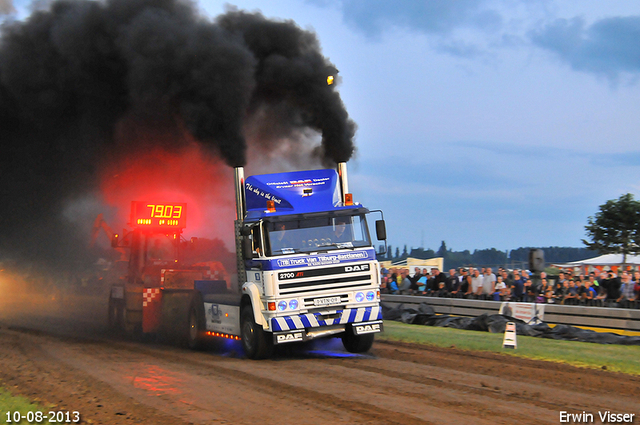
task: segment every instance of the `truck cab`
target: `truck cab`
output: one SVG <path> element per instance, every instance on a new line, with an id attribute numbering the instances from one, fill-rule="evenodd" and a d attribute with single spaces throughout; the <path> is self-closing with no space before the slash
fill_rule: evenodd
<path id="1" fill-rule="evenodd" d="M 346 167 L 341 172 L 334 170 L 319 170 L 252 176 L 242 183 L 244 199 L 238 200 L 245 205 L 238 211 L 243 217 L 235 223 L 239 230 L 237 243 L 241 258 L 238 269 L 243 268 L 245 278 L 242 286 L 241 317 L 241 334 L 245 351 L 250 358 L 268 357 L 273 345 L 305 341 L 321 337 L 341 337 L 345 348 L 352 352 L 367 352 L 374 341 L 374 334 L 383 330 L 380 306 L 380 286 L 379 267 L 367 223 L 368 209 L 353 202 L 345 183 L 341 180 L 346 179 Z M 377 222 L 379 239 L 385 239 L 383 222 Z"/>

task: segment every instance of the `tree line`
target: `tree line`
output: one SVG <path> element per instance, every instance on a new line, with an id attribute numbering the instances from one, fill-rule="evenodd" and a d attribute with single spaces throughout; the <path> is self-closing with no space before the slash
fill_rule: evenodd
<path id="1" fill-rule="evenodd" d="M 528 263 L 530 249 L 542 249 L 545 254 L 545 262 L 550 263 L 562 263 L 580 260 L 596 256 L 598 252 L 587 248 L 565 247 L 522 247 L 508 251 L 501 251 L 494 248 L 456 251 L 447 248 L 446 242 L 442 241 L 440 248 L 436 251 L 422 248 L 408 248 L 406 244 L 402 250 L 398 247 L 389 246 L 386 254 L 377 258 L 382 261 L 400 262 L 405 260 L 409 257 L 421 259 L 440 257 L 444 258 L 444 269 L 457 268 L 467 266 L 495 266 Z"/>
<path id="2" fill-rule="evenodd" d="M 417 248 L 408 249 L 406 244 L 402 252 L 396 247 L 389 246 L 386 254 L 377 256 L 380 261 L 385 261 L 401 262 L 409 257 L 421 259 L 440 257 L 444 258 L 444 269 L 456 268 L 466 266 L 492 266 L 522 264 L 527 264 L 529 256 L 530 249 L 543 249 L 546 263 L 563 263 L 581 260 L 604 254 L 623 254 L 622 262 L 626 263 L 627 255 L 640 255 L 640 201 L 635 200 L 633 194 L 627 193 L 614 200 L 610 200 L 600 206 L 595 215 L 588 218 L 585 228 L 586 239 L 581 240 L 586 247 L 577 248 L 571 247 L 522 247 L 509 251 L 501 251 L 494 248 L 475 250 L 455 251 L 448 249 L 444 240 L 437 252 L 431 249 Z"/>

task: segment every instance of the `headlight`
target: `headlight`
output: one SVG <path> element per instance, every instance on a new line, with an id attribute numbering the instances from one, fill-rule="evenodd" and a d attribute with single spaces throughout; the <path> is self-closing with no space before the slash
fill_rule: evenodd
<path id="1" fill-rule="evenodd" d="M 358 292 L 357 294 L 356 292 L 355 298 L 357 302 L 361 302 L 364 301 L 365 296 L 363 292 Z"/>
<path id="2" fill-rule="evenodd" d="M 367 301 L 373 301 L 375 298 L 375 293 L 373 291 L 369 291 L 368 293 L 367 291 L 366 297 Z"/>
<path id="3" fill-rule="evenodd" d="M 292 310 L 296 310 L 298 307 L 298 300 L 294 299 L 289 301 L 289 308 Z"/>
<path id="4" fill-rule="evenodd" d="M 279 311 L 285 311 L 287 307 L 287 302 L 285 301 L 281 301 L 278 303 L 278 307 Z"/>

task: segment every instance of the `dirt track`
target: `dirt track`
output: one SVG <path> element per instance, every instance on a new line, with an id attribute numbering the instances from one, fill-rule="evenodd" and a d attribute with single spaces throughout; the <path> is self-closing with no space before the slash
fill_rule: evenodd
<path id="1" fill-rule="evenodd" d="M 345 353 L 338 341 L 319 344 L 306 351 L 286 352 L 272 360 L 256 362 L 244 359 L 237 343 L 219 344 L 204 352 L 192 352 L 173 347 L 129 341 L 106 336 L 94 305 L 91 309 L 95 316 L 85 315 L 82 320 L 43 309 L 26 317 L 0 317 L 0 385 L 54 406 L 51 410 L 73 410 L 81 412 L 84 423 L 117 424 L 135 423 L 156 424 L 200 423 L 257 424 L 429 424 L 521 424 L 560 423 L 559 411 L 592 412 L 598 424 L 598 410 L 636 414 L 633 423 L 638 423 L 640 378 L 603 371 L 594 371 L 491 354 L 465 352 L 453 349 L 438 349 L 399 344 L 376 343 L 369 356 L 356 356 Z"/>

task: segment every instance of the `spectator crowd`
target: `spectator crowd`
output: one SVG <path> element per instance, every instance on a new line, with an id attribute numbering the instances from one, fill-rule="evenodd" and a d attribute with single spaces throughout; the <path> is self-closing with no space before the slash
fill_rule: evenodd
<path id="1" fill-rule="evenodd" d="M 408 268 L 382 268 L 381 273 L 381 292 L 391 294 L 473 299 L 500 301 L 547 303 L 628 308 L 640 308 L 640 271 L 631 272 L 623 271 L 618 275 L 612 271 L 595 270 L 586 275 L 567 271 L 560 272 L 558 276 L 548 276 L 544 271 L 538 276 L 534 276 L 526 270 L 517 269 L 510 271 L 500 267 L 495 273 L 491 267 L 450 269 L 448 275 L 435 268 L 430 269 L 415 267 L 413 275 Z"/>

